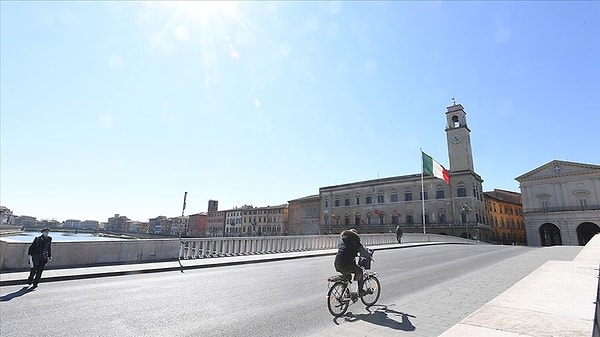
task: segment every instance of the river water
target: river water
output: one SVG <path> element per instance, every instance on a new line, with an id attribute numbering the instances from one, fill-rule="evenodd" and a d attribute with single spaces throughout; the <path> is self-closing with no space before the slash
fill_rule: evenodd
<path id="1" fill-rule="evenodd" d="M 52 232 L 51 230 L 50 235 L 54 242 L 67 242 L 90 241 L 106 241 L 123 240 L 125 239 L 110 237 L 98 236 L 88 233 L 57 232 Z M 34 238 L 40 235 L 40 232 L 21 232 L 23 233 L 7 235 L 0 236 L 0 240 L 8 242 L 33 242 Z"/>

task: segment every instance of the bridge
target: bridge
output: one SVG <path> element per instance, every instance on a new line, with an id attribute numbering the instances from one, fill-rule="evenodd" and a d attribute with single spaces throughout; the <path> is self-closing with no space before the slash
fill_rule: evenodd
<path id="1" fill-rule="evenodd" d="M 556 332 L 565 331 L 564 336 L 591 336 L 593 327 L 594 301 L 597 295 L 600 240 L 597 235 L 585 248 L 564 246 L 547 247 L 497 246 L 459 243 L 448 244 L 435 237 L 416 242 L 370 244 L 376 250 L 373 268 L 379 273 L 382 284 L 382 295 L 377 305 L 368 309 L 361 305 L 353 305 L 346 316 L 336 320 L 328 314 L 325 304 L 326 277 L 334 273 L 332 264 L 335 248 L 302 249 L 274 244 L 264 246 L 266 250 L 287 250 L 282 252 L 247 253 L 239 244 L 223 244 L 215 251 L 228 252 L 220 258 L 193 253 L 204 251 L 202 243 L 189 244 L 181 250 L 178 246 L 175 255 L 187 255 L 180 268 L 176 261 L 86 266 L 75 268 L 56 268 L 47 270 L 38 289 L 30 292 L 24 282 L 27 272 L 13 270 L 0 272 L 1 336 L 27 336 L 37 334 L 40 324 L 31 322 L 40 318 L 46 336 L 80 335 L 155 336 L 183 336 L 192 335 L 215 336 L 439 336 L 465 336 L 464 329 L 488 328 L 487 332 L 494 330 L 497 336 L 515 336 L 514 331 L 507 327 L 485 326 L 500 321 L 506 312 L 498 311 L 507 301 L 527 313 L 535 312 L 552 319 L 530 321 L 524 316 L 509 320 L 526 337 L 527 331 L 546 332 L 535 336 L 559 336 Z M 551 312 L 552 303 L 570 303 L 568 312 Z M 535 290 L 540 282 L 557 284 L 551 289 L 545 288 L 545 294 Z M 527 324 L 560 322 L 562 330 L 554 324 L 534 329 Z M 529 303 L 537 303 L 546 308 L 522 308 Z"/>

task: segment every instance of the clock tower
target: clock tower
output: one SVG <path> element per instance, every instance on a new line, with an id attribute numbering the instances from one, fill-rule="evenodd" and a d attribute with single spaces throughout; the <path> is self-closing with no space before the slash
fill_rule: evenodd
<path id="1" fill-rule="evenodd" d="M 454 103 L 452 106 L 447 107 L 446 117 L 447 119 L 447 125 L 446 129 L 449 160 L 450 167 L 449 170 L 453 172 L 468 171 L 474 172 L 474 168 L 470 138 L 470 130 L 467 125 L 466 117 L 466 113 L 462 105 Z"/>
<path id="2" fill-rule="evenodd" d="M 470 134 L 471 131 L 467 124 L 466 113 L 462 105 L 454 103 L 446 110 L 447 125 L 446 129 L 449 160 L 450 187 L 451 191 L 453 213 L 453 223 L 465 226 L 467 237 L 480 236 L 486 229 L 479 226 L 485 222 L 485 209 L 482 186 L 483 180 L 475 171 L 474 167 Z"/>

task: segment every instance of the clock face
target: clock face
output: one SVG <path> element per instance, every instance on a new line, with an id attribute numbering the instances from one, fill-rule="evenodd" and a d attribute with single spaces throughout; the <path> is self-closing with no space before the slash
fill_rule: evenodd
<path id="1" fill-rule="evenodd" d="M 459 135 L 453 135 L 451 138 L 452 143 L 457 144 L 461 142 L 462 141 L 462 137 Z"/>

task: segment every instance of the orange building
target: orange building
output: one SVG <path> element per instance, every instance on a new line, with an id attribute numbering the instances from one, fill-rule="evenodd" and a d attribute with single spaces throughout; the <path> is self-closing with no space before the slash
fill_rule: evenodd
<path id="1" fill-rule="evenodd" d="M 490 226 L 492 234 L 491 242 L 501 244 L 520 244 L 525 245 L 527 244 L 521 195 L 520 193 L 497 189 L 490 192 L 484 192 L 484 198 L 486 213 L 486 223 Z"/>
<path id="2" fill-rule="evenodd" d="M 202 237 L 206 236 L 207 223 L 208 217 L 207 213 L 203 212 L 198 213 L 190 215 L 189 218 L 189 223 L 188 236 L 193 237 Z"/>

